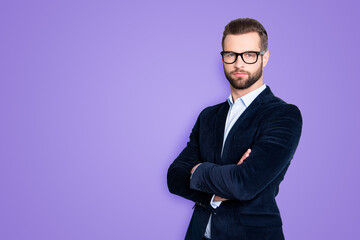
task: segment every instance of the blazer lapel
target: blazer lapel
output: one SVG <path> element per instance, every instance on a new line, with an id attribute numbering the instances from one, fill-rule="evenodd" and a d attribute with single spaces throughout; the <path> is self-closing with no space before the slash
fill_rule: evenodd
<path id="1" fill-rule="evenodd" d="M 220 159 L 225 158 L 226 158 L 226 154 L 231 144 L 230 144 L 233 137 L 239 128 L 239 127 L 243 125 L 248 126 L 248 124 L 244 124 L 245 121 L 249 120 L 255 115 L 257 115 L 257 111 L 259 110 L 261 105 L 270 100 L 274 96 L 269 87 L 267 86 L 253 101 L 245 110 L 237 120 L 231 129 L 225 141 L 224 146 L 223 152 L 224 152 Z M 222 135 L 224 132 L 224 127 L 226 126 L 222 126 Z M 222 141 L 220 147 L 219 156 L 221 152 Z M 225 115 L 225 121 L 224 119 L 223 125 L 225 125 L 226 117 Z M 217 132 L 219 131 L 218 129 Z"/>
<path id="2" fill-rule="evenodd" d="M 223 103 L 218 112 L 216 116 L 215 123 L 215 149 L 214 147 L 215 155 L 215 162 L 219 162 L 221 155 L 222 148 L 224 135 L 225 125 L 226 120 L 229 108 L 229 105 L 227 101 L 224 103 Z"/>

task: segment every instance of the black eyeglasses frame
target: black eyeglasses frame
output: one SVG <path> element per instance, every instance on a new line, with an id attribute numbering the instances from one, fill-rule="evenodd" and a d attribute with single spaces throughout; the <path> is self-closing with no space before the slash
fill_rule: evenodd
<path id="1" fill-rule="evenodd" d="M 223 51 L 219 53 L 222 55 L 222 59 L 225 64 L 232 64 L 236 62 L 237 60 L 239 55 L 241 56 L 241 60 L 242 59 L 244 63 L 249 64 L 254 64 L 258 61 L 258 57 L 259 55 L 263 55 L 265 54 L 265 50 L 261 50 L 263 51 L 248 51 L 240 53 L 235 52 L 231 51 Z M 244 60 L 243 55 L 244 54 L 246 53 L 256 53 L 256 58 L 255 62 L 251 63 L 248 63 Z M 234 53 L 236 55 L 235 60 L 231 63 L 225 62 L 224 59 L 224 54 L 226 53 Z"/>

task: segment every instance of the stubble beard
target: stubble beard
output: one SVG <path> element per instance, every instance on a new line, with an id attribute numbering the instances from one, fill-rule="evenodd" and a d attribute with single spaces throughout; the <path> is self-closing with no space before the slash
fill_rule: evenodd
<path id="1" fill-rule="evenodd" d="M 231 72 L 226 72 L 224 68 L 224 71 L 225 75 L 231 86 L 235 89 L 246 89 L 250 87 L 254 84 L 260 79 L 262 75 L 263 64 L 261 61 L 261 65 L 257 71 L 252 74 L 250 72 L 237 69 Z M 233 77 L 232 76 L 233 72 L 234 74 L 236 72 L 243 72 L 247 74 L 247 76 Z"/>

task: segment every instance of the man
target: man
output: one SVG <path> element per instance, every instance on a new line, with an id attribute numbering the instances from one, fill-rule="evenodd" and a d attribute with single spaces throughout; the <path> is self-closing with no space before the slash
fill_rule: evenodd
<path id="1" fill-rule="evenodd" d="M 279 184 L 283 179 L 295 152 L 301 135 L 302 121 L 300 112 L 296 106 L 289 104 L 274 96 L 269 87 L 263 83 L 263 70 L 269 59 L 267 31 L 257 20 L 245 18 L 231 21 L 225 28 L 222 41 L 223 50 L 221 53 L 225 76 L 229 80 L 231 93 L 227 101 L 204 109 L 200 114 L 190 136 L 190 140 L 185 148 L 170 166 L 167 175 L 169 191 L 195 202 L 195 209 L 185 239 L 240 240 L 277 240 L 284 239 L 282 228 L 282 222 L 275 198 L 279 190 Z"/>

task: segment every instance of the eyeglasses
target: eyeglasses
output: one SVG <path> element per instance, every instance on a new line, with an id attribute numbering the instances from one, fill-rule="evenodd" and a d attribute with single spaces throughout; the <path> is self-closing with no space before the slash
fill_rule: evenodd
<path id="1" fill-rule="evenodd" d="M 257 62 L 259 54 L 260 55 L 264 55 L 265 51 L 264 50 L 259 52 L 253 51 L 249 51 L 241 53 L 239 53 L 228 51 L 222 51 L 221 53 L 223 62 L 227 64 L 232 64 L 236 62 L 239 55 L 240 55 L 243 61 L 248 64 L 253 64 Z"/>

